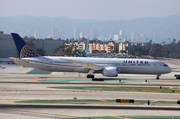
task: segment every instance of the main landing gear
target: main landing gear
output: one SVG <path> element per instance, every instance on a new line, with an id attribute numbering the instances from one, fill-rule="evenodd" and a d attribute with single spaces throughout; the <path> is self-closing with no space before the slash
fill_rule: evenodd
<path id="1" fill-rule="evenodd" d="M 88 73 L 87 78 L 92 78 L 93 79 L 94 78 L 93 71 L 94 73 L 94 69 L 91 69 Z"/>
<path id="2" fill-rule="evenodd" d="M 87 77 L 88 78 L 94 78 L 94 75 L 92 75 L 88 74 Z"/>

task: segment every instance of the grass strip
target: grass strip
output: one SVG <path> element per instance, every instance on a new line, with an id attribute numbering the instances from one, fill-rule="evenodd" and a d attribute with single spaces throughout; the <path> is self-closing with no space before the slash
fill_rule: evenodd
<path id="1" fill-rule="evenodd" d="M 128 87 L 120 86 L 109 87 L 107 86 L 79 86 L 75 87 L 75 86 L 73 87 L 65 86 L 63 87 L 50 87 L 48 88 L 64 89 L 68 89 L 83 90 L 94 90 L 98 91 L 96 90 L 101 91 L 130 91 L 145 92 L 154 92 L 169 93 L 180 93 L 180 90 L 177 90 L 178 89 L 180 88 L 176 87 L 162 87 L 160 90 L 160 87 L 132 87 L 126 86 Z M 174 90 L 175 88 L 176 90 Z"/>
<path id="2" fill-rule="evenodd" d="M 95 99 L 64 99 L 62 100 L 30 100 L 20 101 L 16 101 L 16 103 L 57 103 L 72 102 L 104 102 L 104 100 L 106 101 L 107 102 L 115 102 L 115 100 L 110 100 L 103 99 L 103 100 Z"/>
<path id="3" fill-rule="evenodd" d="M 68 118 L 71 119 L 172 119 L 174 117 L 174 119 L 180 119 L 180 116 L 106 116 L 107 117 L 103 116 L 105 117 L 86 117 L 72 118 Z"/>
<path id="4" fill-rule="evenodd" d="M 50 74 L 52 72 L 46 71 L 35 69 L 32 70 L 26 73 L 29 74 Z"/>
<path id="5" fill-rule="evenodd" d="M 116 102 L 116 99 L 64 99 L 60 100 L 31 100 L 17 101 L 13 102 L 16 103 L 70 103 L 74 102 L 72 103 L 78 102 L 76 103 L 88 102 L 86 103 L 90 102 L 92 103 L 95 102 L 104 102 L 102 103 L 107 102 Z M 177 104 L 177 101 L 162 101 L 154 100 L 150 100 L 151 104 L 154 103 L 164 103 Z M 134 100 L 134 103 L 146 103 L 149 101 L 147 100 Z"/>

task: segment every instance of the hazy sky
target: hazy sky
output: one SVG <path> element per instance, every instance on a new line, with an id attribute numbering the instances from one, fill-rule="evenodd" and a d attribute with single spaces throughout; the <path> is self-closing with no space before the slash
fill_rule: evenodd
<path id="1" fill-rule="evenodd" d="M 8 16 L 25 15 L 32 16 L 44 16 L 57 17 L 64 16 L 75 19 L 89 19 L 110 20 L 121 20 L 119 19 L 126 20 L 133 19 L 141 17 L 158 17 L 162 16 L 179 15 L 180 17 L 180 0 L 0 0 L 0 15 L 1 17 Z"/>

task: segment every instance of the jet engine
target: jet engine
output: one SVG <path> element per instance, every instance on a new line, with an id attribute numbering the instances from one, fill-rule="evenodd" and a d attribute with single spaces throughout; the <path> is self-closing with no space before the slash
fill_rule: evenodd
<path id="1" fill-rule="evenodd" d="M 101 73 L 105 76 L 110 77 L 117 77 L 118 75 L 118 68 L 116 67 L 104 67 Z"/>

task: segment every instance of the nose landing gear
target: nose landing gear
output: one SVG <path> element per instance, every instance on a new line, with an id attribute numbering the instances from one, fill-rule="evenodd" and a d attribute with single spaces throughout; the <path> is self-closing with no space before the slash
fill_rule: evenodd
<path id="1" fill-rule="evenodd" d="M 161 77 L 161 74 L 157 74 L 156 80 L 157 79 L 158 81 L 159 77 L 160 75 Z"/>

